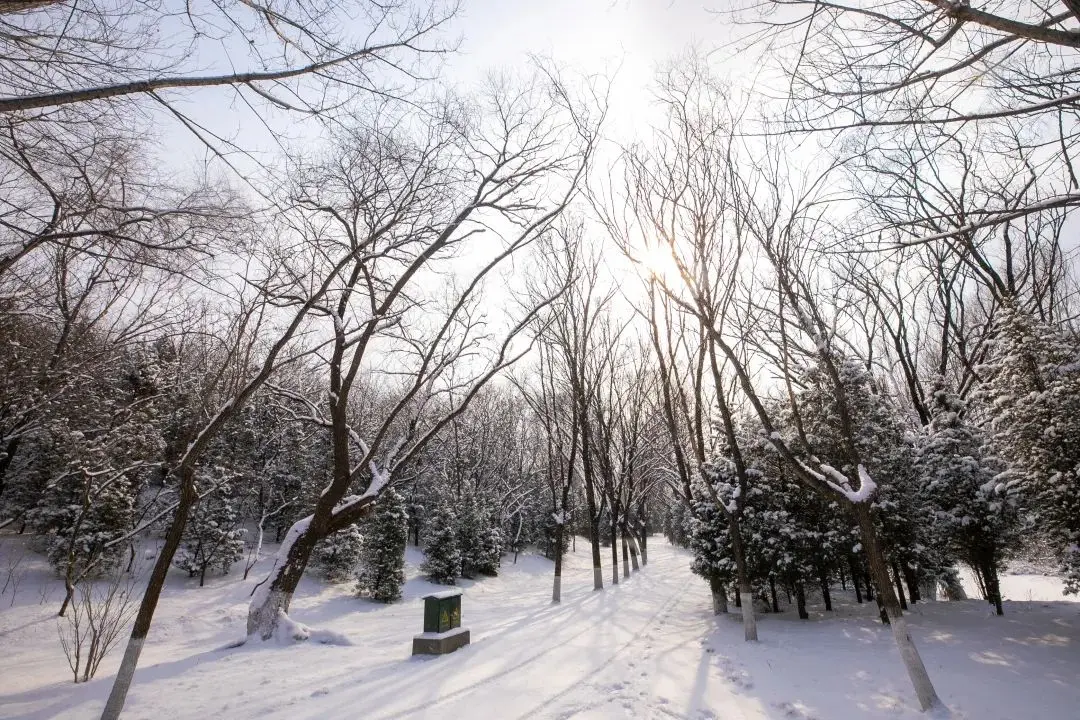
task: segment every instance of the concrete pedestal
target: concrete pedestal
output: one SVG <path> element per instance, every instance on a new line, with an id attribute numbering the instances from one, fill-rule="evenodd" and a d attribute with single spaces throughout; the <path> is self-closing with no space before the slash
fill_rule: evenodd
<path id="1" fill-rule="evenodd" d="M 415 655 L 419 654 L 438 655 L 450 653 L 470 643 L 470 631 L 466 628 L 459 627 L 442 633 L 433 633 L 427 632 L 414 636 L 412 654 Z"/>

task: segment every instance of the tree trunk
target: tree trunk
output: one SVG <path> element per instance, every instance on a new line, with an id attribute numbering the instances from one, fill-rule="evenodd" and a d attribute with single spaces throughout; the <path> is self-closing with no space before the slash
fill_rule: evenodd
<path id="1" fill-rule="evenodd" d="M 63 617 L 73 598 L 74 590 L 74 586 L 70 584 L 69 579 L 65 576 L 65 595 L 58 613 L 58 617 Z"/>
<path id="2" fill-rule="evenodd" d="M 911 636 L 891 584 L 885 559 L 879 546 L 871 509 L 868 503 L 857 503 L 854 507 L 870 569 L 882 598 L 885 611 L 889 618 L 895 641 L 923 711 L 941 707 L 942 705 L 915 644 Z"/>
<path id="3" fill-rule="evenodd" d="M 990 597 L 988 599 L 994 605 L 997 616 L 1003 616 L 1003 607 L 1001 595 L 999 578 L 996 564 L 993 559 L 987 559 L 984 574 L 986 579 L 987 589 Z"/>
<path id="4" fill-rule="evenodd" d="M 742 542 L 739 521 L 733 516 L 729 516 L 729 533 L 732 543 L 733 554 L 735 559 L 738 579 L 738 586 L 744 629 L 744 640 L 749 642 L 758 640 L 753 604 L 752 587 L 749 580 L 745 555 L 745 550 Z"/>
<path id="5" fill-rule="evenodd" d="M 640 570 L 639 557 L 639 553 L 637 541 L 632 532 L 629 535 L 629 545 L 630 557 L 633 571 L 636 572 Z M 625 541 L 625 535 L 624 537 L 624 543 Z"/>
<path id="6" fill-rule="evenodd" d="M 618 554 L 619 550 L 617 527 L 613 516 L 612 520 L 610 537 L 611 545 L 613 567 L 612 568 L 612 585 L 617 585 L 619 581 L 619 558 Z"/>
<path id="7" fill-rule="evenodd" d="M 599 534 L 599 524 L 598 520 L 590 520 L 591 532 L 591 547 L 593 567 L 594 583 L 594 590 L 603 590 L 603 584 L 601 560 L 601 550 Z"/>
<path id="8" fill-rule="evenodd" d="M 772 611 L 776 614 L 780 612 L 777 595 L 775 581 L 774 577 L 770 576 L 769 581 Z"/>
<path id="9" fill-rule="evenodd" d="M 846 573 L 844 572 L 843 563 L 837 563 L 837 569 L 842 588 L 842 591 L 846 591 Z"/>
<path id="10" fill-rule="evenodd" d="M 832 611 L 833 609 L 829 585 L 829 577 L 825 566 L 819 566 L 819 579 L 824 605 L 827 612 Z"/>
<path id="11" fill-rule="evenodd" d="M 621 539 L 622 547 L 622 553 L 623 575 L 624 579 L 630 577 L 629 554 L 629 544 L 626 537 L 625 532 L 624 532 Z"/>
<path id="12" fill-rule="evenodd" d="M 987 590 L 985 581 L 982 575 L 982 570 L 977 561 L 969 564 L 975 578 L 979 591 L 983 598 L 988 600 L 989 594 Z"/>
<path id="13" fill-rule="evenodd" d="M 899 569 L 895 561 L 894 560 L 891 564 L 896 591 L 900 606 L 902 610 L 908 610 L 908 605 L 905 598 L 904 588 L 901 582 L 901 577 Z"/>
<path id="14" fill-rule="evenodd" d="M 250 562 L 245 564 L 245 568 L 243 576 L 243 580 L 247 579 L 250 572 L 260 559 L 261 549 L 264 538 L 264 531 L 263 522 L 259 522 L 257 540 L 254 550 L 253 557 Z"/>
<path id="15" fill-rule="evenodd" d="M 855 566 L 853 558 L 849 558 L 851 565 L 851 575 L 852 583 L 858 604 L 863 604 L 863 596 L 859 578 L 859 574 Z"/>
<path id="16" fill-rule="evenodd" d="M 323 534 L 315 530 L 310 516 L 293 524 L 288 532 L 268 576 L 253 592 L 247 623 L 247 633 L 249 637 L 256 634 L 264 640 L 270 639 L 275 632 L 281 612 L 287 613 L 294 593 L 302 576 L 314 547 Z"/>
<path id="17" fill-rule="evenodd" d="M 809 619 L 809 616 L 806 607 L 806 599 L 804 586 L 801 580 L 795 583 L 795 594 L 798 613 L 798 617 L 803 620 Z"/>
<path id="18" fill-rule="evenodd" d="M 901 571 L 909 594 L 911 603 L 915 604 L 922 599 L 918 579 L 918 574 L 916 570 L 905 563 L 900 566 Z"/>
<path id="19" fill-rule="evenodd" d="M 710 576 L 709 581 L 712 598 L 714 615 L 728 614 L 728 599 L 726 589 L 722 580 L 715 573 Z"/>
<path id="20" fill-rule="evenodd" d="M 166 534 L 165 540 L 154 566 L 141 602 L 125 652 L 100 720 L 117 720 L 123 708 L 143 646 L 151 625 L 154 612 L 166 579 L 166 575 L 181 541 L 190 511 L 197 498 L 194 467 L 182 467 L 180 471 L 180 490 L 176 512 Z"/>
<path id="21" fill-rule="evenodd" d="M 556 525 L 555 540 L 555 562 L 553 586 L 552 600 L 555 604 L 561 602 L 561 585 L 562 563 L 563 555 L 562 550 L 564 538 L 564 526 L 561 522 Z"/>

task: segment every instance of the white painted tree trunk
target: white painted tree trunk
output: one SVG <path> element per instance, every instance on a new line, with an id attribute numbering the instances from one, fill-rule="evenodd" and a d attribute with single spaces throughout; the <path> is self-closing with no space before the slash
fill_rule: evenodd
<path id="1" fill-rule="evenodd" d="M 722 593 L 714 592 L 712 596 L 713 611 L 715 615 L 720 615 L 727 614 L 728 610 L 728 601 L 726 596 Z"/>
<path id="2" fill-rule="evenodd" d="M 552 598 L 553 602 L 557 603 L 561 602 L 561 577 L 557 575 L 554 577 Z"/>
<path id="3" fill-rule="evenodd" d="M 740 599 L 744 629 L 744 639 L 747 641 L 758 641 L 756 625 L 756 620 L 753 608 L 753 597 L 752 593 L 746 592 L 740 592 Z"/>
<path id="4" fill-rule="evenodd" d="M 130 640 L 127 645 L 117 676 L 133 678 L 144 643 L 144 638 Z M 102 720 L 114 720 L 118 719 L 123 707 L 125 696 L 119 696 L 116 692 L 112 692 L 108 699 L 102 715 Z"/>
<path id="5" fill-rule="evenodd" d="M 900 651 L 902 659 L 920 702 L 921 708 L 925 711 L 934 710 L 942 706 L 916 646 L 910 634 L 905 618 L 901 614 L 890 618 L 890 623 L 896 643 Z"/>
<path id="6" fill-rule="evenodd" d="M 598 566 L 594 568 L 594 590 L 603 590 L 602 568 Z"/>

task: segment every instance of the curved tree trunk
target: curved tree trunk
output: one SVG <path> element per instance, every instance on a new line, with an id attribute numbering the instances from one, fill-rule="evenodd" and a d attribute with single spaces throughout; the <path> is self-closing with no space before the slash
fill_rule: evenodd
<path id="1" fill-rule="evenodd" d="M 939 698 L 916 646 L 911 636 L 890 579 L 887 564 L 879 544 L 870 506 L 866 502 L 855 504 L 854 510 L 860 529 L 863 543 L 869 563 L 870 571 L 877 586 L 885 612 L 889 618 L 894 637 L 910 679 L 913 685 L 921 707 L 925 711 L 943 706 Z"/>
<path id="2" fill-rule="evenodd" d="M 247 622 L 247 633 L 249 637 L 257 634 L 263 640 L 269 640 L 275 633 L 281 613 L 287 613 L 294 593 L 303 574 L 311 553 L 322 535 L 313 528 L 313 521 L 310 516 L 295 523 L 288 531 L 268 576 L 253 592 Z"/>

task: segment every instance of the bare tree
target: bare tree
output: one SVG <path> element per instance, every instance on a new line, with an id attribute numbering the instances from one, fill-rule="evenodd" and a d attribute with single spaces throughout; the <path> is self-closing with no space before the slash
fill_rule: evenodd
<path id="1" fill-rule="evenodd" d="M 513 341 L 563 289 L 529 307 L 500 339 L 486 344 L 476 302 L 484 282 L 504 262 L 547 230 L 573 198 L 594 142 L 597 117 L 586 117 L 551 75 L 524 91 L 502 83 L 492 85 L 484 108 L 445 107 L 418 139 L 374 125 L 349 134 L 329 162 L 314 166 L 295 189 L 303 224 L 297 227 L 310 246 L 317 278 L 322 266 L 343 255 L 350 260 L 317 309 L 331 323 L 332 338 L 322 356 L 329 379 L 325 404 L 296 397 L 308 406 L 307 420 L 330 429 L 334 473 L 311 514 L 291 526 L 269 574 L 252 595 L 247 634 L 270 638 L 288 606 L 315 543 L 367 514 L 403 466 L 465 409 L 485 384 L 523 354 Z M 387 411 L 358 420 L 349 411 L 357 378 L 376 352 L 393 358 L 400 391 Z M 468 247 L 489 227 L 499 228 L 502 241 L 460 287 L 451 286 L 444 302 L 421 292 L 447 257 Z M 470 355 L 475 371 L 461 370 Z M 557 187 L 553 196 L 540 190 Z"/>
<path id="2" fill-rule="evenodd" d="M 77 598 L 73 604 L 70 615 L 64 620 L 57 621 L 59 639 L 73 674 L 75 683 L 86 682 L 94 677 L 103 659 L 114 647 L 124 629 L 133 616 L 137 607 L 133 590 L 135 576 L 115 573 L 104 582 L 81 582 L 77 590 Z"/>
<path id="3" fill-rule="evenodd" d="M 1080 199 L 1073 159 L 1078 138 L 1078 70 L 1074 50 L 1080 42 L 1075 2 L 952 2 L 948 0 L 899 0 L 875 6 L 852 2 L 819 2 L 815 0 L 763 0 L 742 7 L 738 17 L 757 26 L 750 37 L 781 63 L 789 79 L 786 123 L 781 131 L 841 133 L 838 145 L 871 148 L 899 137 L 916 137 L 934 129 L 946 134 L 977 128 L 979 155 L 1003 157 L 998 135 L 1017 137 L 1039 178 L 1021 203 L 993 202 L 971 208 L 961 229 L 968 232 L 1054 209 L 1074 207 Z"/>
<path id="4" fill-rule="evenodd" d="M 872 504 L 878 489 L 856 447 L 857 427 L 841 376 L 841 349 L 833 313 L 827 313 L 810 269 L 817 266 L 815 251 L 832 245 L 828 234 L 837 232 L 824 212 L 831 200 L 826 181 L 836 164 L 827 164 L 820 174 L 794 173 L 791 164 L 791 149 L 777 144 L 749 145 L 737 133 L 739 104 L 694 63 L 676 71 L 673 83 L 660 85 L 672 92 L 668 129 L 660 133 L 659 149 L 638 162 L 631 154 L 628 200 L 635 223 L 608 222 L 626 248 L 641 248 L 634 235 L 661 239 L 678 270 L 669 277 L 654 273 L 658 287 L 678 309 L 696 319 L 705 338 L 702 364 L 715 368 L 714 382 L 723 390 L 725 375 L 730 375 L 757 417 L 769 441 L 801 484 L 848 509 L 860 529 L 863 547 L 912 684 L 924 710 L 941 705 L 906 625 L 878 536 Z M 791 360 L 796 348 L 823 368 L 836 409 L 850 477 L 824 462 L 801 427 L 800 410 L 792 385 L 796 370 Z M 797 432 L 795 439 L 784 439 L 757 376 L 763 366 L 776 375 L 785 389 Z"/>

